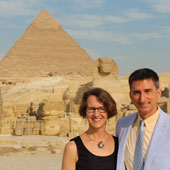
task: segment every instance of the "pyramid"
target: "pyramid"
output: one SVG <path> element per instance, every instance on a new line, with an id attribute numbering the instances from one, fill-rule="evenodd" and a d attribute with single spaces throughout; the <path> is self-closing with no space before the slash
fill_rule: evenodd
<path id="1" fill-rule="evenodd" d="M 81 75 L 88 76 L 92 74 L 92 71 L 94 62 L 91 57 L 87 54 L 85 50 L 82 49 L 78 43 L 74 40 L 66 33 L 58 22 L 57 22 L 44 8 L 32 22 L 21 37 L 16 42 L 14 45 L 4 57 L 0 63 L 0 77 L 23 78 L 40 77 L 56 75 Z"/>

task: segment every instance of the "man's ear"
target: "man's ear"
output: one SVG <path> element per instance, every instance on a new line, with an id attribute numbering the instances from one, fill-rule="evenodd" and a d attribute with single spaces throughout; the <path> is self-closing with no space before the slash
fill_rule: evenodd
<path id="1" fill-rule="evenodd" d="M 130 90 L 129 95 L 131 100 L 131 104 L 133 104 L 132 95 Z"/>
<path id="2" fill-rule="evenodd" d="M 158 98 L 160 98 L 162 93 L 162 92 L 161 88 L 158 88 L 157 90 Z"/>

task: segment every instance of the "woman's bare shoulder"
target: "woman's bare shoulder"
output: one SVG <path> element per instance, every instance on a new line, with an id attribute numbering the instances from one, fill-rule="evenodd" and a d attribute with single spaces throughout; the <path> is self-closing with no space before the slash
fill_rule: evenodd
<path id="1" fill-rule="evenodd" d="M 62 170 L 69 170 L 67 169 L 71 170 L 75 170 L 75 166 L 78 159 L 77 150 L 77 149 L 76 145 L 74 141 L 69 141 L 71 142 L 68 142 L 65 146 L 63 157 L 62 168 Z"/>
<path id="2" fill-rule="evenodd" d="M 75 142 L 73 141 L 69 141 L 65 146 L 65 151 L 72 152 L 77 152 L 77 148 Z"/>

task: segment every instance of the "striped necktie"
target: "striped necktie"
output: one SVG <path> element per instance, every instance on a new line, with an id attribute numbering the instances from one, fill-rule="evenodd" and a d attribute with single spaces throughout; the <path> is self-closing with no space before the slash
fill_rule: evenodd
<path id="1" fill-rule="evenodd" d="M 140 123 L 140 127 L 139 134 L 136 144 L 135 152 L 134 157 L 134 169 L 132 170 L 143 170 L 144 161 L 143 160 L 143 140 L 144 124 L 144 120 L 141 120 Z"/>

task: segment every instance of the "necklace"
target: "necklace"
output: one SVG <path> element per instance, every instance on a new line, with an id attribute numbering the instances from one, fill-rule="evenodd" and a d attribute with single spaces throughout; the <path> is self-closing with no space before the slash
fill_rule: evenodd
<path id="1" fill-rule="evenodd" d="M 99 149 L 103 149 L 105 145 L 104 144 L 102 140 L 97 144 L 97 145 Z M 95 141 L 95 139 L 91 137 L 86 133 L 87 137 L 91 140 Z"/>
<path id="2" fill-rule="evenodd" d="M 104 145 L 102 141 L 101 141 L 97 144 L 99 149 L 103 149 Z"/>

